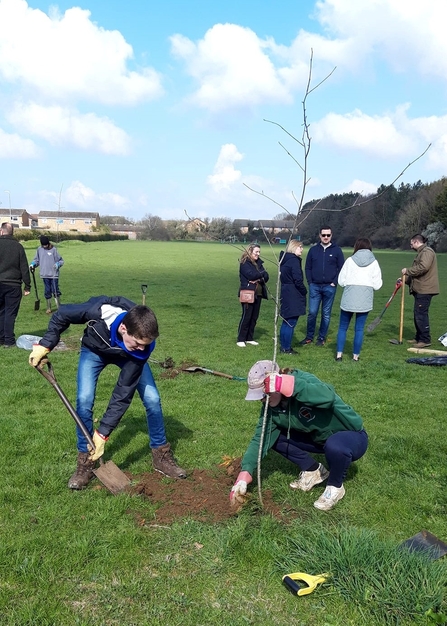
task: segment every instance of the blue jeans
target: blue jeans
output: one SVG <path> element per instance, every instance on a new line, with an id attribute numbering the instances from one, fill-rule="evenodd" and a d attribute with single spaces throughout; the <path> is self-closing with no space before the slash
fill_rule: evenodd
<path id="1" fill-rule="evenodd" d="M 307 331 L 306 338 L 313 339 L 315 333 L 318 311 L 321 303 L 321 321 L 317 339 L 324 341 L 327 335 L 330 321 L 331 313 L 336 291 L 336 287 L 329 284 L 324 284 L 309 283 L 309 309 L 307 321 Z"/>
<path id="2" fill-rule="evenodd" d="M 354 333 L 353 354 L 359 355 L 362 346 L 364 333 L 364 329 L 368 313 L 369 312 L 364 312 L 360 313 L 356 313 Z M 346 340 L 347 331 L 351 320 L 354 313 L 341 310 L 340 313 L 340 319 L 337 337 L 337 352 L 343 352 Z"/>
<path id="3" fill-rule="evenodd" d="M 280 346 L 282 350 L 290 350 L 292 346 L 292 341 L 295 327 L 298 321 L 299 317 L 292 318 L 283 319 L 283 321 L 280 330 Z"/>
<path id="4" fill-rule="evenodd" d="M 110 364 L 110 361 L 93 352 L 87 348 L 81 346 L 77 378 L 77 401 L 76 406 L 78 415 L 90 433 L 93 434 L 93 410 L 97 383 L 100 374 L 105 367 Z M 155 448 L 166 444 L 166 438 L 164 422 L 159 394 L 151 370 L 146 362 L 137 389 L 146 410 L 147 424 L 151 448 Z M 77 448 L 79 452 L 88 452 L 87 441 L 81 431 L 77 427 Z M 121 367 L 127 361 L 123 357 Z M 120 368 L 120 359 L 115 363 Z"/>
<path id="5" fill-rule="evenodd" d="M 312 471 L 317 462 L 309 453 L 325 454 L 329 470 L 327 486 L 341 487 L 349 467 L 353 461 L 360 459 L 366 452 L 368 445 L 368 437 L 365 430 L 360 431 L 342 431 L 331 434 L 323 444 L 313 442 L 308 434 L 292 431 L 289 438 L 284 434 L 280 435 L 273 448 L 277 452 L 300 467 L 301 471 Z"/>

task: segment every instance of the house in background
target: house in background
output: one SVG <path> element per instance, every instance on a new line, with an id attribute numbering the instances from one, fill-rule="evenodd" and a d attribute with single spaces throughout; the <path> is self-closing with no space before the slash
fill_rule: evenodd
<path id="1" fill-rule="evenodd" d="M 24 209 L 14 209 L 0 208 L 0 223 L 6 222 L 10 222 L 14 228 L 26 228 L 28 229 L 36 227 L 35 217 L 30 214 Z"/>
<path id="2" fill-rule="evenodd" d="M 58 231 L 87 233 L 91 232 L 93 228 L 99 228 L 100 222 L 99 213 L 93 212 L 85 212 L 51 211 L 41 210 L 37 216 L 38 223 L 37 227 L 39 230 Z"/>
<path id="3" fill-rule="evenodd" d="M 110 232 L 116 235 L 127 235 L 129 240 L 136 240 L 138 232 L 142 230 L 141 228 L 134 225 L 124 224 L 109 224 L 108 227 L 110 230 Z"/>
<path id="4" fill-rule="evenodd" d="M 184 227 L 187 232 L 189 233 L 198 232 L 202 232 L 206 230 L 207 226 L 206 222 L 205 222 L 198 218 L 193 218 L 186 222 Z"/>
<path id="5" fill-rule="evenodd" d="M 260 229 L 264 229 L 266 233 L 273 235 L 284 232 L 292 233 L 295 223 L 294 221 L 276 220 L 257 220 L 235 219 L 233 225 L 238 228 L 241 234 L 247 234 L 250 228 L 255 230 Z"/>

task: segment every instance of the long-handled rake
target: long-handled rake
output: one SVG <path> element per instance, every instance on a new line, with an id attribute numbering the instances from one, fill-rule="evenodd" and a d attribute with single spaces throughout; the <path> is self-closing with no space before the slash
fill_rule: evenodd
<path id="1" fill-rule="evenodd" d="M 399 278 L 396 282 L 395 288 L 392 294 L 388 300 L 384 308 L 378 317 L 373 320 L 367 327 L 367 332 L 372 332 L 380 323 L 387 309 L 391 303 L 398 291 L 402 285 L 402 279 Z"/>

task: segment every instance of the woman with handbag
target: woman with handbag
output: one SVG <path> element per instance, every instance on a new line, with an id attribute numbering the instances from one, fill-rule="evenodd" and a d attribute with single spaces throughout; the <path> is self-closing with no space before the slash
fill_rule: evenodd
<path id="1" fill-rule="evenodd" d="M 254 331 L 259 314 L 262 299 L 268 299 L 265 283 L 269 280 L 269 275 L 263 266 L 263 262 L 260 258 L 260 244 L 253 243 L 245 250 L 240 260 L 240 266 L 239 271 L 240 281 L 239 296 L 242 308 L 242 315 L 239 325 L 237 343 L 237 347 L 246 347 L 247 343 L 253 345 L 259 345 L 253 338 Z"/>
<path id="2" fill-rule="evenodd" d="M 280 341 L 281 353 L 290 354 L 297 353 L 292 348 L 292 341 L 295 327 L 298 321 L 299 317 L 305 315 L 306 309 L 306 301 L 307 289 L 304 284 L 303 279 L 303 274 L 301 266 L 301 257 L 303 250 L 303 244 L 299 241 L 294 239 L 289 241 L 285 253 L 281 252 L 279 257 L 280 267 L 281 295 L 281 301 L 280 314 L 283 321 L 280 330 Z"/>

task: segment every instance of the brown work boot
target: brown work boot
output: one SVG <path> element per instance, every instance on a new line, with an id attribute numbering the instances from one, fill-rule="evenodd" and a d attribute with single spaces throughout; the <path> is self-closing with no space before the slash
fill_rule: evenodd
<path id="1" fill-rule="evenodd" d="M 75 472 L 69 480 L 68 485 L 69 489 L 80 490 L 85 488 L 92 478 L 94 478 L 93 470 L 95 466 L 96 462 L 89 459 L 89 452 L 78 452 L 77 464 L 77 468 Z"/>
<path id="2" fill-rule="evenodd" d="M 175 460 L 169 443 L 167 443 L 162 446 L 152 449 L 153 467 L 155 470 L 171 478 L 186 478 L 187 475 L 185 470 L 178 466 Z"/>

